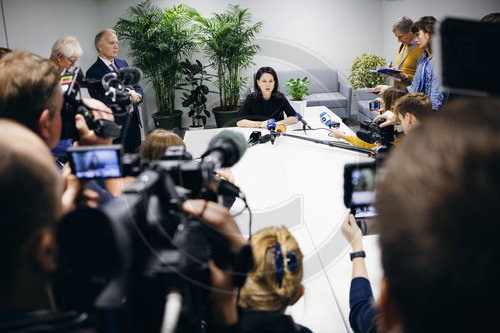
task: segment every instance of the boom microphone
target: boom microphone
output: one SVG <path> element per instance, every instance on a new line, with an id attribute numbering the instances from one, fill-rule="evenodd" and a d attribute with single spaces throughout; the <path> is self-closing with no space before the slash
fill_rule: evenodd
<path id="1" fill-rule="evenodd" d="M 214 163 L 214 168 L 229 167 L 238 162 L 244 153 L 247 147 L 247 143 L 243 135 L 229 130 L 224 130 L 216 135 L 209 143 L 208 149 L 202 156 L 203 162 L 210 161 Z"/>
<path id="2" fill-rule="evenodd" d="M 118 78 L 124 85 L 129 86 L 133 86 L 137 84 L 140 80 L 142 76 L 142 73 L 140 69 L 132 67 L 126 67 L 118 70 Z"/>
<path id="3" fill-rule="evenodd" d="M 295 116 L 297 117 L 298 121 L 302 122 L 302 123 L 306 128 L 311 129 L 312 129 L 311 127 L 306 121 L 300 113 L 296 113 Z"/>
<path id="4" fill-rule="evenodd" d="M 333 121 L 328 113 L 325 111 L 326 112 L 322 112 L 320 115 L 321 122 L 325 125 L 330 128 L 339 128 L 341 123 Z"/>

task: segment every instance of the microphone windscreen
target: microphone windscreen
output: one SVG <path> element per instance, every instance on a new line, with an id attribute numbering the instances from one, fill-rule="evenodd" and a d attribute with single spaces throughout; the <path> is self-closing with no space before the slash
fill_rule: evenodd
<path id="1" fill-rule="evenodd" d="M 142 73 L 140 69 L 132 67 L 125 67 L 118 70 L 120 81 L 126 86 L 132 86 L 137 84 L 140 80 L 142 76 Z"/>
<path id="2" fill-rule="evenodd" d="M 259 139 L 260 144 L 261 143 L 265 143 L 271 140 L 271 135 L 269 134 L 267 134 L 263 136 Z"/>
<path id="3" fill-rule="evenodd" d="M 285 133 L 286 131 L 286 126 L 284 125 L 279 125 L 276 127 L 276 131 L 278 132 Z"/>
<path id="4" fill-rule="evenodd" d="M 255 142 L 260 139 L 260 138 L 262 134 L 260 131 L 255 131 L 251 133 L 249 138 L 248 143 L 252 143 Z"/>
<path id="5" fill-rule="evenodd" d="M 276 124 L 275 119 L 272 118 L 267 121 L 267 129 L 270 130 L 275 130 L 276 128 Z"/>
<path id="6" fill-rule="evenodd" d="M 247 144 L 246 140 L 243 135 L 244 134 L 239 133 L 229 130 L 223 130 L 211 139 L 209 143 L 207 152 L 212 150 L 220 148 L 222 145 L 222 143 L 230 143 L 234 149 L 236 156 L 234 156 L 237 162 L 243 155 L 247 148 Z"/>
<path id="7" fill-rule="evenodd" d="M 332 120 L 329 114 L 325 111 L 320 114 L 320 118 L 322 123 L 327 126 L 330 127 L 333 125 L 332 122 Z"/>

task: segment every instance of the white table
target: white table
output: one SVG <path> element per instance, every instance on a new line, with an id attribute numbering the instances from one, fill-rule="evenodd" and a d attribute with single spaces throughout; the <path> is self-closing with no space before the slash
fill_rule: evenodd
<path id="1" fill-rule="evenodd" d="M 341 234 L 340 227 L 347 211 L 343 203 L 343 170 L 346 163 L 364 162 L 372 160 L 363 154 L 285 136 L 277 138 L 273 146 L 270 142 L 249 148 L 239 162 L 232 167 L 236 183 L 246 195 L 248 203 L 252 211 L 252 232 L 268 226 L 286 225 L 296 238 L 304 255 L 304 282 L 306 293 L 302 300 L 288 310 L 295 320 L 316 332 L 350 332 L 348 320 L 349 307 L 348 299 L 351 276 L 351 264 L 349 258 L 349 246 Z M 381 272 L 376 236 L 369 236 L 364 239 L 367 256 L 367 262 L 375 295 L 378 295 Z M 207 149 L 209 140 L 223 129 L 214 129 L 201 131 L 188 131 L 184 140 L 188 150 L 194 157 L 198 157 Z M 312 128 L 327 128 L 321 123 L 319 114 L 325 111 L 329 113 L 332 119 L 341 123 L 341 130 L 354 134 L 339 118 L 325 107 L 309 107 L 304 113 L 304 118 Z M 328 136 L 328 130 L 307 131 L 308 137 L 324 140 L 337 140 Z M 248 214 L 245 213 L 237 217 L 237 222 L 244 234 L 248 234 Z M 287 133 L 305 136 L 304 131 L 292 131 L 303 127 L 300 123 L 287 127 Z M 255 129 L 241 128 L 232 128 L 228 130 L 244 133 L 246 140 Z M 234 204 L 232 211 L 240 210 L 241 205 Z M 262 135 L 268 134 L 268 130 L 262 129 Z"/>

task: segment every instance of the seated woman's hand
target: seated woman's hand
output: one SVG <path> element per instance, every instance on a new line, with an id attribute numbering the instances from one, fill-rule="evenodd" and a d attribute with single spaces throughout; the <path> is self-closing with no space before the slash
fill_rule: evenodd
<path id="1" fill-rule="evenodd" d="M 338 129 L 330 129 L 330 132 L 331 134 L 334 138 L 347 140 L 347 136 L 342 130 Z"/>

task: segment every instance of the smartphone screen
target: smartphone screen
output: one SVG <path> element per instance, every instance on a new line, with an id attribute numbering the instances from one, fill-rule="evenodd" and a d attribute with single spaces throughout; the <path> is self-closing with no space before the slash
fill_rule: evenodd
<path id="1" fill-rule="evenodd" d="M 103 146 L 98 146 L 76 147 L 68 148 L 67 151 L 72 171 L 75 176 L 80 179 L 111 178 L 115 178 L 122 177 L 122 174 L 120 162 L 120 157 L 121 145 L 105 145 Z"/>
<path id="2" fill-rule="evenodd" d="M 370 111 L 374 111 L 380 109 L 380 101 L 375 100 L 370 102 L 369 103 L 369 107 Z"/>
<path id="3" fill-rule="evenodd" d="M 354 216 L 364 235 L 372 233 L 372 223 L 369 223 L 369 220 L 377 215 L 376 209 L 373 205 L 376 197 L 376 191 L 375 191 L 378 175 L 377 168 L 375 162 L 366 162 L 368 163 L 347 164 L 344 169 L 344 202 L 347 207 L 351 208 L 351 212 Z"/>

